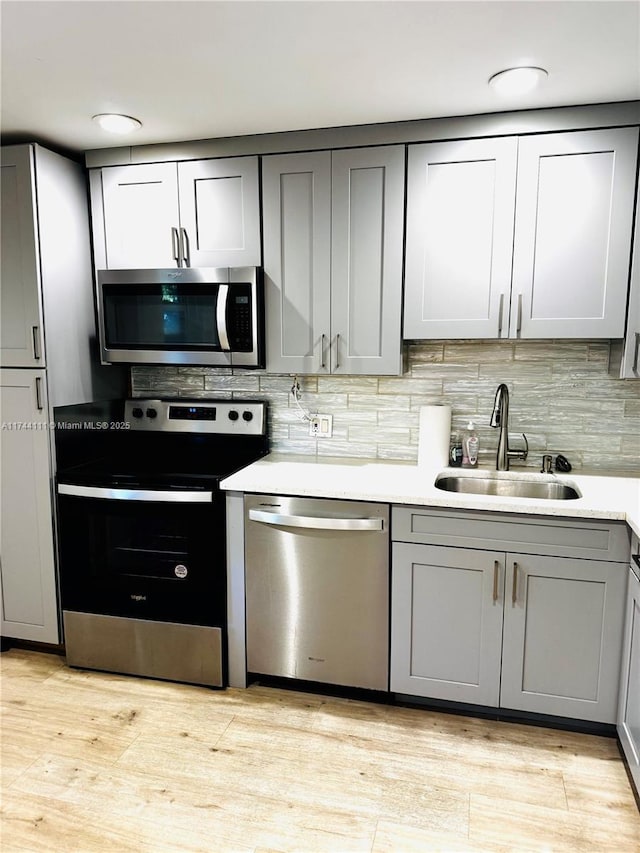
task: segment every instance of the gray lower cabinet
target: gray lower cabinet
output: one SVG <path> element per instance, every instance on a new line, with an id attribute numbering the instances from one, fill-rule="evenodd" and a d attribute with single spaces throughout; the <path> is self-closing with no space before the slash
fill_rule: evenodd
<path id="1" fill-rule="evenodd" d="M 617 732 L 636 788 L 640 794 L 640 566 L 636 568 L 634 563 L 634 568 L 629 568 L 628 579 L 626 615 L 621 674 Z M 636 537 L 633 547 L 634 554 L 640 554 L 640 543 Z"/>
<path id="2" fill-rule="evenodd" d="M 401 371 L 402 254 L 404 203 L 404 146 L 273 155 L 263 158 L 263 211 L 267 365 L 269 372 L 288 373 L 399 375 Z"/>
<path id="3" fill-rule="evenodd" d="M 499 702 L 504 590 L 504 555 L 470 549 L 461 549 L 394 542 L 392 552 L 392 599 L 391 690 L 400 693 L 481 705 L 495 706 Z"/>
<path id="4" fill-rule="evenodd" d="M 0 388 L 3 428 L 0 444 L 2 477 L 0 527 L 2 547 L 0 600 L 2 617 L 1 626 L 2 636 L 54 644 L 59 641 L 54 552 L 53 509 L 50 476 L 50 455 L 45 370 L 1 369 L 0 374 Z"/>
<path id="5" fill-rule="evenodd" d="M 431 513 L 407 508 L 394 508 L 393 539 L 412 538 L 412 542 L 394 541 L 392 555 L 391 691 L 398 693 L 608 723 L 616 722 L 617 711 L 628 539 L 624 528 L 593 523 L 561 522 L 542 519 L 483 520 L 482 514 Z M 447 540 L 447 524 L 458 526 L 456 548 L 441 544 Z M 580 559 L 567 556 L 572 538 L 582 540 Z M 522 553 L 512 549 L 515 544 L 544 553 Z M 504 536 L 512 550 L 499 550 L 501 530 Z M 465 538 L 469 544 L 483 544 L 481 548 L 461 547 Z M 608 559 L 594 559 L 599 549 Z"/>
<path id="6" fill-rule="evenodd" d="M 506 555 L 506 587 L 503 636 L 500 707 L 608 723 L 616 723 L 618 697 L 623 615 L 626 578 L 623 564 L 510 553 Z"/>

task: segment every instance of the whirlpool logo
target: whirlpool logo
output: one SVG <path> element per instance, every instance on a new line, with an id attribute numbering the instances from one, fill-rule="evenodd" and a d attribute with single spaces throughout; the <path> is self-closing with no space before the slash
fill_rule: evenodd
<path id="1" fill-rule="evenodd" d="M 146 595 L 136 594 L 131 594 L 130 596 L 131 600 L 138 602 L 144 601 L 148 600 Z"/>

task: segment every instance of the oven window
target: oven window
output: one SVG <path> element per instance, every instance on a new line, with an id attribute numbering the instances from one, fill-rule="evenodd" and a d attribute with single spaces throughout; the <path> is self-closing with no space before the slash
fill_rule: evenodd
<path id="1" fill-rule="evenodd" d="M 110 348 L 145 349 L 205 350 L 220 351 L 220 344 L 216 320 L 216 309 L 219 286 L 215 284 L 202 285 L 173 284 L 116 285 L 104 284 L 102 288 L 106 346 Z"/>
<path id="2" fill-rule="evenodd" d="M 94 554 L 94 564 L 100 552 L 104 561 L 104 571 L 115 577 L 125 576 L 152 578 L 172 582 L 181 582 L 190 562 L 189 531 L 174 519 L 162 518 L 131 519 L 118 516 L 107 516 L 101 520 L 93 520 L 94 529 L 92 539 L 98 553 Z"/>

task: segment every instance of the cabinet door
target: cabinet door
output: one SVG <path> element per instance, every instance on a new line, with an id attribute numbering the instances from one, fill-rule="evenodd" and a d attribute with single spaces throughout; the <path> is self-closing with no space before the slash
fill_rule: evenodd
<path id="1" fill-rule="evenodd" d="M 36 216 L 34 205 L 35 191 L 32 147 L 27 145 L 2 147 L 1 184 L 1 254 L 0 301 L 1 343 L 0 364 L 7 367 L 37 367 L 45 365 L 42 334 L 39 263 Z"/>
<path id="2" fill-rule="evenodd" d="M 331 277 L 331 369 L 333 373 L 390 375 L 400 375 L 402 365 L 401 348 L 402 258 L 404 203 L 404 146 L 387 147 L 332 152 Z"/>
<path id="3" fill-rule="evenodd" d="M 507 335 L 511 276 L 517 145 L 516 137 L 409 146 L 404 321 L 404 338 L 495 338 Z"/>
<path id="4" fill-rule="evenodd" d="M 45 370 L 1 370 L 0 375 L 1 404 L 4 427 L 1 436 L 1 588 L 2 636 L 55 644 L 59 642 L 58 617 L 53 538 L 53 511 L 50 482 L 50 457 Z"/>
<path id="5" fill-rule="evenodd" d="M 640 379 L 640 185 L 636 200 L 636 215 L 631 273 L 626 336 L 621 367 L 621 378 L 631 378 Z"/>
<path id="6" fill-rule="evenodd" d="M 628 581 L 627 604 L 623 658 L 621 672 L 621 687 L 618 714 L 618 733 L 636 789 L 640 792 L 640 582 L 630 569 Z"/>
<path id="7" fill-rule="evenodd" d="M 199 267 L 228 267 L 259 266 L 261 262 L 260 241 L 258 157 L 233 158 L 182 162 L 178 164 L 178 177 L 181 225 L 184 244 L 182 249 L 186 266 Z"/>
<path id="8" fill-rule="evenodd" d="M 502 638 L 504 574 L 504 554 L 477 550 L 394 543 L 392 570 L 391 690 L 400 693 L 497 707 L 500 687 L 500 658 Z"/>
<path id="9" fill-rule="evenodd" d="M 266 314 L 266 363 L 268 371 L 279 373 L 329 373 L 330 313 L 330 243 L 331 193 L 330 184 L 331 156 L 329 151 L 265 157 L 263 161 L 263 199 L 264 267 Z"/>
<path id="10" fill-rule="evenodd" d="M 93 236 L 97 245 L 104 244 L 104 258 L 108 269 L 168 268 L 177 266 L 177 230 L 180 224 L 179 219 L 176 163 L 159 163 L 103 168 L 101 175 L 102 204 L 104 223 L 104 235 L 98 234 Z M 94 220 L 94 230 L 99 227 Z"/>
<path id="11" fill-rule="evenodd" d="M 638 138 L 637 128 L 626 128 L 533 136 L 521 139 L 519 145 L 511 320 L 512 336 L 548 338 L 620 338 L 624 335 Z"/>
<path id="12" fill-rule="evenodd" d="M 501 707 L 608 723 L 616 723 L 626 576 L 624 564 L 548 557 L 507 554 L 501 697 Z"/>

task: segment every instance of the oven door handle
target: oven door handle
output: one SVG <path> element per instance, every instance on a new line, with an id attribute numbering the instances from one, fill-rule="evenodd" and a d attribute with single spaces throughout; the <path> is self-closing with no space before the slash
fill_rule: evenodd
<path id="1" fill-rule="evenodd" d="M 58 484 L 58 494 L 77 497 L 113 500 L 120 500 L 144 502 L 184 503 L 211 503 L 213 499 L 213 491 L 189 491 L 129 489 L 110 488 L 65 484 Z"/>

